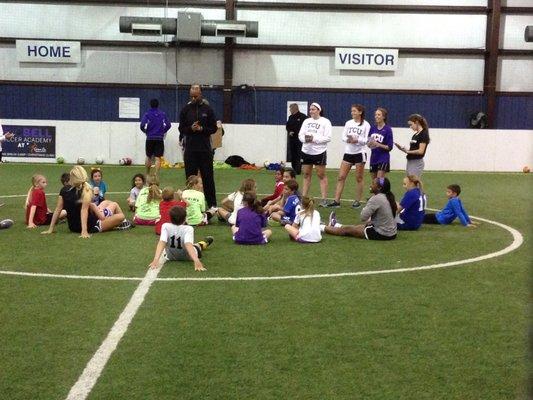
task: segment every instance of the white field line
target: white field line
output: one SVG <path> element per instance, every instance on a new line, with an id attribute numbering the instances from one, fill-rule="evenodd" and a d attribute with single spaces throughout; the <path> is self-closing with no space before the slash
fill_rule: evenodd
<path id="1" fill-rule="evenodd" d="M 277 276 L 258 276 L 236 277 L 209 277 L 157 278 L 155 280 L 164 282 L 175 281 L 256 281 L 310 279 L 343 277 L 411 272 L 453 267 L 481 261 L 501 256 L 511 252 L 515 250 L 521 246 L 523 242 L 523 235 L 516 229 L 501 223 L 479 217 L 471 216 L 471 218 L 491 224 L 495 225 L 509 232 L 513 237 L 513 242 L 508 246 L 501 250 L 477 257 L 443 263 L 434 264 L 416 267 L 366 271 L 333 273 L 329 274 L 293 275 Z M 0 275 L 11 275 L 31 277 L 54 278 L 74 279 L 97 280 L 112 280 L 116 281 L 125 280 L 130 281 L 143 279 L 136 277 L 104 276 L 72 275 L 22 272 L 14 271 L 0 271 Z M 345 240 L 352 240 L 348 238 Z"/>
<path id="2" fill-rule="evenodd" d="M 162 267 L 155 269 L 149 269 L 147 273 L 140 283 L 130 299 L 130 300 L 114 324 L 104 341 L 88 363 L 78 380 L 71 389 L 65 400 L 85 400 L 93 388 L 112 354 L 117 347 L 142 303 L 151 286 L 156 279 Z"/>

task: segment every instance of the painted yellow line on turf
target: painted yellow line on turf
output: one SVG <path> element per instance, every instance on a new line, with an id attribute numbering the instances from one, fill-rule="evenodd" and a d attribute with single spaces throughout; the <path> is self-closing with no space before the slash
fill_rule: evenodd
<path id="1" fill-rule="evenodd" d="M 93 388 L 112 354 L 117 347 L 142 303 L 151 286 L 156 279 L 162 267 L 155 269 L 149 269 L 147 273 L 140 283 L 122 312 L 105 339 L 99 348 L 88 363 L 78 380 L 72 387 L 65 400 L 85 400 L 88 396 Z"/>
<path id="2" fill-rule="evenodd" d="M 523 235 L 517 230 L 507 225 L 494 221 L 479 217 L 470 216 L 473 219 L 495 225 L 509 232 L 513 236 L 513 241 L 510 245 L 503 249 L 489 254 L 467 259 L 416 267 L 381 270 L 377 270 L 353 272 L 346 272 L 326 274 L 295 275 L 275 276 L 222 277 L 207 277 L 157 278 L 156 281 L 166 282 L 185 281 L 257 281 L 311 279 L 345 277 L 386 274 L 421 271 L 454 267 L 486 260 L 502 256 L 515 250 L 523 244 Z M 126 280 L 130 281 L 135 280 L 140 280 L 143 278 L 129 277 L 106 276 L 62 275 L 58 274 L 36 273 L 12 271 L 0 271 L 0 275 L 10 275 L 36 277 L 74 279 L 97 280 Z M 434 210 L 429 207 L 428 210 Z"/>

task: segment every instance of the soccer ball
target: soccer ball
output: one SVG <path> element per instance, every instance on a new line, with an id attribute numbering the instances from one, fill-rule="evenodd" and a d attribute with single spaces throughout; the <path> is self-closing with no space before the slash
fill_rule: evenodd
<path id="1" fill-rule="evenodd" d="M 263 166 L 264 164 L 265 169 L 266 167 L 267 169 L 270 164 L 270 160 L 265 160 Z"/>
<path id="2" fill-rule="evenodd" d="M 529 173 L 531 171 L 529 166 L 524 166 L 522 171 L 525 173 Z"/>
<path id="3" fill-rule="evenodd" d="M 80 165 L 86 164 L 85 163 L 85 159 L 83 157 L 79 157 L 77 160 L 77 164 Z"/>
<path id="4" fill-rule="evenodd" d="M 119 160 L 119 164 L 124 166 L 131 165 L 132 163 L 132 159 L 128 157 L 124 157 Z"/>
<path id="5" fill-rule="evenodd" d="M 5 219 L 0 221 L 0 229 L 7 229 L 14 225 L 14 221 L 10 219 Z"/>
<path id="6" fill-rule="evenodd" d="M 100 156 L 98 157 L 96 157 L 95 162 L 100 165 L 101 163 L 102 165 L 104 161 L 102 157 Z"/>
<path id="7" fill-rule="evenodd" d="M 58 164 L 63 164 L 65 161 L 63 157 L 58 157 L 57 156 L 56 161 Z"/>

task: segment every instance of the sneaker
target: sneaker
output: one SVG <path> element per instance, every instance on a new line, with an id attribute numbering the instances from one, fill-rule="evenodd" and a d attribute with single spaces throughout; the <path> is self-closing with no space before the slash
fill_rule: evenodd
<path id="1" fill-rule="evenodd" d="M 127 230 L 132 228 L 133 226 L 131 222 L 129 220 L 125 219 L 121 222 L 122 223 L 115 228 L 118 230 Z"/>
<path id="2" fill-rule="evenodd" d="M 338 202 L 334 200 L 330 202 L 325 205 L 329 208 L 339 208 L 341 206 L 340 202 Z"/>
<path id="3" fill-rule="evenodd" d="M 213 206 L 209 208 L 206 212 L 207 212 L 213 215 L 218 211 L 218 207 L 215 207 Z"/>
<path id="4" fill-rule="evenodd" d="M 329 220 L 328 225 L 332 227 L 336 226 L 337 220 L 335 211 L 332 211 L 329 216 Z"/>
<path id="5" fill-rule="evenodd" d="M 356 200 L 356 201 L 353 202 L 351 206 L 353 208 L 359 208 L 361 206 L 361 202 Z"/>
<path id="6" fill-rule="evenodd" d="M 206 236 L 204 239 L 204 240 L 207 244 L 207 246 L 211 245 L 212 244 L 214 240 L 213 236 Z"/>
<path id="7" fill-rule="evenodd" d="M 328 203 L 326 199 L 323 199 L 319 202 L 319 206 L 322 207 L 328 207 Z"/>

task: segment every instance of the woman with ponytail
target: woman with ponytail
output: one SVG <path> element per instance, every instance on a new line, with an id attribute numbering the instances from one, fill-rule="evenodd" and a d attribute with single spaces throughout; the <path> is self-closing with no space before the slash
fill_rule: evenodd
<path id="1" fill-rule="evenodd" d="M 418 177 L 414 175 L 408 175 L 403 180 L 403 186 L 406 192 L 398 206 L 397 226 L 399 230 L 417 230 L 421 225 L 424 219 L 425 214 L 426 198 L 422 188 L 422 183 Z"/>
<path id="2" fill-rule="evenodd" d="M 61 189 L 56 207 L 48 230 L 41 233 L 45 234 L 49 234 L 54 232 L 54 228 L 63 209 L 67 212 L 67 219 L 69 230 L 73 232 L 80 233 L 80 238 L 90 238 L 90 233 L 94 233 L 111 230 L 115 228 L 124 229 L 130 228 L 131 224 L 126 220 L 122 211 L 117 203 L 107 200 L 101 203 L 98 207 L 91 202 L 93 194 L 92 190 L 88 182 L 88 177 L 87 173 L 83 167 L 78 165 L 73 167 L 70 173 L 70 186 L 66 186 Z"/>
<path id="3" fill-rule="evenodd" d="M 396 238 L 397 232 L 396 216 L 397 206 L 394 195 L 390 189 L 390 181 L 386 178 L 375 178 L 371 185 L 371 191 L 373 194 L 361 212 L 361 220 L 363 224 L 354 226 L 352 225 L 343 225 L 339 223 L 336 218 L 335 211 L 330 214 L 328 226 L 322 225 L 321 230 L 329 234 L 341 236 L 350 236 L 370 240 L 392 240 Z"/>
<path id="4" fill-rule="evenodd" d="M 418 114 L 411 114 L 408 119 L 408 125 L 414 133 L 411 139 L 409 149 L 395 142 L 397 148 L 407 154 L 406 174 L 421 177 L 424 167 L 424 158 L 428 145 L 430 141 L 428 129 L 428 124 L 425 118 Z"/>

